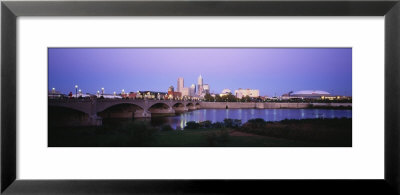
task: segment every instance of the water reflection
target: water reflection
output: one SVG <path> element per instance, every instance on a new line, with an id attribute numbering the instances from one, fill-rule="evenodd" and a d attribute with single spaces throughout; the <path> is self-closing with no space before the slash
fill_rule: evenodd
<path id="1" fill-rule="evenodd" d="M 352 110 L 342 110 L 320 109 L 201 109 L 180 114 L 175 116 L 163 117 L 154 117 L 150 119 L 149 118 L 151 125 L 158 126 L 165 125 L 167 124 L 174 128 L 183 129 L 186 125 L 187 122 L 192 121 L 200 122 L 201 121 L 209 120 L 213 122 L 222 122 L 225 118 L 238 119 L 242 120 L 243 123 L 251 119 L 258 118 L 262 118 L 267 121 L 278 121 L 286 119 L 296 119 L 319 118 L 339 118 L 343 117 L 350 118 L 352 117 Z"/>

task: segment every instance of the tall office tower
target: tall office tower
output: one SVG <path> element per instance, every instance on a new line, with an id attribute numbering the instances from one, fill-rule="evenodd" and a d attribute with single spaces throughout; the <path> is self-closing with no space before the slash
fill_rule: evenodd
<path id="1" fill-rule="evenodd" d="M 177 83 L 177 92 L 182 92 L 182 91 L 184 87 L 184 78 L 180 77 L 179 77 Z"/>
<path id="2" fill-rule="evenodd" d="M 196 92 L 196 88 L 195 84 L 192 84 L 189 90 L 189 96 L 193 97 L 193 95 L 194 97 Z"/>
<path id="3" fill-rule="evenodd" d="M 198 85 L 203 85 L 203 79 L 201 75 L 198 77 Z"/>
<path id="4" fill-rule="evenodd" d="M 197 94 L 200 95 L 202 95 L 203 91 L 203 79 L 201 75 L 198 77 L 198 79 Z"/>

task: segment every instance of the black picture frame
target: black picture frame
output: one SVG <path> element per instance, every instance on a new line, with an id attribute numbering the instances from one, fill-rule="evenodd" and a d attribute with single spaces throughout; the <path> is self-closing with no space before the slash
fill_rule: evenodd
<path id="1" fill-rule="evenodd" d="M 1 174 L 1 192 L 5 194 L 83 194 L 92 193 L 115 194 L 246 194 L 262 193 L 297 194 L 304 192 L 308 194 L 340 194 L 349 193 L 396 194 L 400 193 L 399 162 L 400 123 L 398 119 L 400 115 L 400 9 L 399 0 L 342 0 L 338 1 L 324 0 L 297 0 L 223 1 L 190 1 L 184 0 L 162 1 L 105 1 L 1 1 Z M 17 20 L 18 16 L 385 16 L 385 160 L 385 175 L 383 180 L 24 180 L 16 179 L 16 116 L 17 103 L 16 82 Z"/>

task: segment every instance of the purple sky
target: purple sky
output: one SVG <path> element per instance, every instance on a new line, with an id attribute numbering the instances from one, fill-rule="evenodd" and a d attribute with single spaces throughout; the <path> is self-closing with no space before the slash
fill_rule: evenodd
<path id="1" fill-rule="evenodd" d="M 226 88 L 233 90 L 243 88 L 260 89 L 260 95 L 272 96 L 299 90 L 322 90 L 339 95 L 352 95 L 352 48 L 347 48 L 48 48 L 49 83 L 48 89 L 54 88 L 62 93 L 75 92 L 74 87 L 76 83 L 83 93 L 94 93 L 104 87 L 106 93 L 120 92 L 124 88 L 126 92 L 142 90 L 162 91 L 166 92 L 170 84 L 176 88 L 178 77 L 184 77 L 184 83 L 186 88 L 193 84 L 197 84 L 197 77 L 201 74 L 205 83 L 210 85 L 211 92 L 219 93 Z"/>

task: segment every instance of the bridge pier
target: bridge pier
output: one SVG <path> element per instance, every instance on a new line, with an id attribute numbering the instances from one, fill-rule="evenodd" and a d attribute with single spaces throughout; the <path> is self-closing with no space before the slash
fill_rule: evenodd
<path id="1" fill-rule="evenodd" d="M 96 115 L 91 115 L 88 119 L 88 125 L 91 126 L 101 126 L 102 124 L 102 118 Z"/>
<path id="2" fill-rule="evenodd" d="M 177 113 L 183 113 L 188 111 L 188 108 L 185 106 L 181 106 L 183 107 L 175 107 L 174 109 L 176 114 Z"/>
<path id="3" fill-rule="evenodd" d="M 134 118 L 147 118 L 151 117 L 151 113 L 145 110 L 137 110 L 134 114 Z"/>
<path id="4" fill-rule="evenodd" d="M 165 109 L 164 109 L 160 108 L 162 109 L 152 109 L 151 111 L 151 115 L 173 115 L 175 114 L 175 110 L 171 108 Z"/>
<path id="5" fill-rule="evenodd" d="M 190 105 L 192 106 L 187 106 L 188 111 L 191 110 L 196 110 L 196 106 L 194 105 Z"/>

